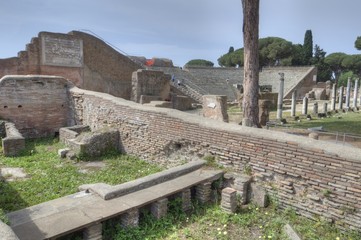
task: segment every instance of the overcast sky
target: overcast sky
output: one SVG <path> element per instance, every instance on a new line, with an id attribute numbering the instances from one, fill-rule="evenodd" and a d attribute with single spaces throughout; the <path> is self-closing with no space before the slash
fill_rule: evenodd
<path id="1" fill-rule="evenodd" d="M 217 59 L 232 46 L 236 49 L 243 47 L 242 28 L 242 11 L 241 0 L 68 0 L 0 0 L 0 28 L 2 33 L 0 37 L 0 58 L 4 58 L 16 56 L 18 51 L 24 50 L 27 43 L 41 31 L 45 31 L 67 33 L 73 30 L 92 31 L 103 39 L 129 55 L 144 56 L 148 58 L 161 57 L 172 59 L 175 65 L 182 66 L 191 59 L 204 59 L 212 61 L 217 65 Z M 361 0 L 261 0 L 260 13 L 260 37 L 278 36 L 295 43 L 303 44 L 305 31 L 311 28 L 313 35 L 313 42 L 323 48 L 328 54 L 334 52 L 344 52 L 348 54 L 356 54 L 361 53 L 354 48 L 354 42 L 357 36 L 361 36 Z"/>

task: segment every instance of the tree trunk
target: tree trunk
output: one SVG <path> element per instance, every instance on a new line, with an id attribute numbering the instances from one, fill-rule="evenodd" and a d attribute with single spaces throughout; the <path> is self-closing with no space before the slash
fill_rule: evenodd
<path id="1" fill-rule="evenodd" d="M 243 85 L 244 89 L 243 102 L 243 125 L 256 127 L 260 127 L 259 122 L 259 110 L 258 106 L 259 84 L 259 52 L 258 48 L 259 28 L 259 0 L 242 0 L 243 10 L 243 27 L 244 49 L 244 76 Z"/>

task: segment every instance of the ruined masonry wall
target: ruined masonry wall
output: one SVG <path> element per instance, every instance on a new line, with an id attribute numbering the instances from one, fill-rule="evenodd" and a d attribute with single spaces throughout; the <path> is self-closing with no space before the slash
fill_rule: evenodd
<path id="1" fill-rule="evenodd" d="M 77 31 L 73 31 L 68 34 L 47 32 L 40 32 L 37 37 L 32 38 L 30 43 L 26 45 L 26 50 L 19 52 L 17 57 L 4 59 L 0 59 L 0 78 L 6 75 L 45 75 L 60 76 L 71 81 L 75 85 L 84 89 L 95 91 L 108 93 L 115 96 L 130 99 L 131 87 L 132 73 L 142 67 L 132 61 L 127 57 L 121 54 L 103 41 L 91 35 Z"/>
<path id="2" fill-rule="evenodd" d="M 68 90 L 71 83 L 62 78 L 49 76 L 7 76 L 0 79 L 0 118 L 14 123 L 19 132 L 26 138 L 53 136 L 62 127 L 72 124 L 69 108 Z"/>
<path id="3" fill-rule="evenodd" d="M 172 144 L 177 146 L 173 149 L 179 149 L 186 145 L 192 146 L 194 153 L 211 153 L 217 157 L 219 163 L 236 171 L 241 172 L 250 166 L 258 181 L 262 182 L 273 197 L 277 199 L 282 208 L 293 207 L 301 214 L 313 218 L 318 215 L 343 227 L 361 228 L 361 183 L 360 179 L 361 171 L 361 150 L 287 134 L 274 132 L 262 129 L 247 128 L 208 119 L 170 109 L 163 109 L 147 108 L 141 105 L 99 93 L 91 92 L 73 88 L 72 92 L 79 122 L 90 126 L 92 130 L 111 125 L 119 129 L 121 142 L 125 152 L 136 155 L 145 159 L 156 161 L 167 155 L 167 151 Z"/>

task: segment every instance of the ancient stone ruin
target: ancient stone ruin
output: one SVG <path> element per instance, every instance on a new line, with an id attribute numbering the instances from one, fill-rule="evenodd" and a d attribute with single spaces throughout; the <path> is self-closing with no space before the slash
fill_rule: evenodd
<path id="1" fill-rule="evenodd" d="M 280 208 L 293 208 L 297 213 L 310 218 L 318 215 L 342 228 L 361 229 L 361 214 L 360 149 L 284 133 L 244 127 L 226 123 L 224 102 L 235 100 L 238 96 L 233 84 L 241 84 L 237 79 L 243 74 L 243 69 L 199 68 L 182 69 L 170 66 L 142 65 L 119 53 L 94 36 L 75 31 L 68 34 L 40 33 L 18 57 L 0 60 L 0 118 L 7 122 L 0 124 L 0 132 L 3 138 L 3 149 L 11 153 L 20 151 L 25 139 L 58 135 L 77 154 L 95 155 L 111 149 L 140 157 L 145 160 L 160 163 L 170 163 L 169 155 L 170 147 L 186 155 L 202 158 L 209 154 L 222 166 L 232 169 L 233 174 L 224 177 L 229 180 L 222 192 L 223 199 L 222 208 L 234 212 L 234 194 L 241 196 L 241 202 L 252 198 L 261 205 L 267 204 L 266 193 L 277 198 Z M 27 236 L 27 226 L 42 225 L 37 231 L 32 231 L 35 240 L 64 235 L 52 221 L 60 218 L 68 231 L 83 229 L 85 239 L 100 239 L 101 222 L 113 216 L 115 209 L 121 218 L 123 225 L 136 225 L 140 207 L 151 203 L 154 216 L 160 217 L 165 213 L 168 195 L 179 194 L 184 201 L 184 211 L 189 207 L 190 188 L 195 187 L 198 201 L 206 202 L 210 197 L 212 180 L 217 179 L 221 173 L 209 174 L 206 170 L 203 174 L 191 172 L 193 182 L 187 182 L 188 176 L 182 174 L 182 181 L 175 180 L 171 183 L 185 184 L 169 192 L 153 193 L 161 188 L 163 192 L 168 189 L 163 182 L 149 187 L 155 190 L 145 193 L 141 191 L 131 192 L 129 203 L 122 205 L 123 200 L 118 194 L 124 186 L 113 186 L 98 184 L 83 187 L 79 193 L 13 213 L 9 213 L 10 225 L 18 235 Z M 284 72 L 284 98 L 300 100 L 315 87 L 314 77 L 318 70 L 313 67 L 295 69 L 289 68 L 263 69 L 261 76 L 262 85 L 271 85 L 274 93 L 280 92 L 279 73 Z M 195 102 L 205 104 L 205 110 L 214 111 L 221 121 L 175 110 Z M 154 181 L 153 176 L 125 185 L 127 189 Z M 101 215 L 95 209 L 91 216 L 83 213 L 96 205 L 102 208 Z M 237 175 L 247 170 L 253 175 L 252 181 Z M 34 219 L 38 208 L 45 216 L 39 220 Z M 139 195 L 151 197 L 141 204 L 133 199 L 142 199 Z M 156 108 L 146 105 L 155 102 L 164 108 Z M 267 119 L 266 102 L 261 117 Z M 57 209 L 48 206 L 55 202 L 60 204 Z M 101 196 L 118 196 L 107 200 Z M 9 140 L 14 143 L 7 146 Z M 341 209 L 353 209 L 348 212 Z M 352 95 L 350 90 L 345 95 Z"/>

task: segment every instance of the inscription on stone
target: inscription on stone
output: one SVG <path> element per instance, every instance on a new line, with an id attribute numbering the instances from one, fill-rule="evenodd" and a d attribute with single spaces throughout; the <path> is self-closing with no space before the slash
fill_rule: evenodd
<path id="1" fill-rule="evenodd" d="M 83 67 L 83 44 L 82 40 L 78 39 L 67 39 L 57 38 L 49 36 L 42 36 L 42 64 L 45 65 L 59 66 L 72 67 Z"/>

